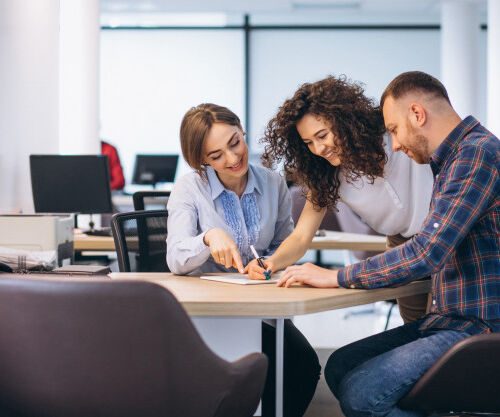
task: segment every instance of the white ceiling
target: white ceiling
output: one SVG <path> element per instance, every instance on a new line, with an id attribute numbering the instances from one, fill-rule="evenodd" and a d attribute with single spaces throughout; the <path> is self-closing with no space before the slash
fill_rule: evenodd
<path id="1" fill-rule="evenodd" d="M 271 12 L 299 12 L 307 10 L 328 10 L 337 11 L 346 10 L 362 12 L 398 12 L 417 13 L 436 12 L 442 0 L 101 0 L 101 11 L 105 13 L 154 13 L 177 12 L 233 12 L 248 13 Z M 486 4 L 486 0 L 453 0 L 457 1 L 473 1 L 482 5 Z"/>
<path id="2" fill-rule="evenodd" d="M 124 24 L 141 24 L 141 20 L 152 25 L 170 22 L 168 15 L 177 14 L 199 14 L 207 13 L 220 16 L 213 21 L 229 23 L 235 21 L 221 16 L 233 15 L 252 14 L 252 22 L 257 21 L 259 15 L 261 22 L 272 22 L 274 18 L 279 23 L 298 21 L 305 23 L 324 22 L 340 24 L 399 23 L 403 24 L 420 23 L 439 23 L 440 7 L 441 3 L 448 0 L 101 0 L 101 22 L 104 26 L 112 21 L 121 20 L 117 25 Z M 450 0 L 454 1 L 465 1 L 477 3 L 484 21 L 487 0 Z"/>
<path id="3" fill-rule="evenodd" d="M 101 11 L 105 13 L 140 13 L 191 12 L 240 12 L 244 13 L 293 11 L 326 9 L 333 10 L 384 11 L 392 12 L 396 10 L 410 12 L 419 12 L 432 10 L 439 6 L 440 0 L 319 0 L 101 0 Z"/>

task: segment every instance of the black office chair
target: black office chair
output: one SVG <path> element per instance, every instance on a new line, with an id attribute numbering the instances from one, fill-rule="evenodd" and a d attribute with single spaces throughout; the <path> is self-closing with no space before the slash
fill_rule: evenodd
<path id="1" fill-rule="evenodd" d="M 134 210 L 145 210 L 146 204 L 145 199 L 154 199 L 156 205 L 163 205 L 162 209 L 166 209 L 166 204 L 170 195 L 170 191 L 160 191 L 152 190 L 150 191 L 138 191 L 133 194 L 133 200 Z"/>
<path id="2" fill-rule="evenodd" d="M 26 278 L 26 274 L 13 280 L 13 274 L 0 275 L 0 415 L 12 417 L 168 417 L 172 416 L 195 417 L 250 417 L 256 411 L 264 386 L 268 361 L 262 353 L 252 353 L 234 362 L 227 362 L 212 352 L 203 342 L 183 308 L 169 291 L 155 283 L 123 281 L 81 281 Z"/>
<path id="3" fill-rule="evenodd" d="M 115 214 L 112 218 L 111 225 L 118 261 L 119 268 L 120 272 L 170 272 L 166 263 L 166 252 L 167 220 L 168 212 L 165 210 L 144 210 L 138 211 L 119 213 Z"/>
<path id="4" fill-rule="evenodd" d="M 421 411 L 427 414 L 438 415 L 489 415 L 500 416 L 500 333 L 491 333 L 472 336 L 462 340 L 450 348 L 417 382 L 412 389 L 399 403 L 401 408 Z"/>

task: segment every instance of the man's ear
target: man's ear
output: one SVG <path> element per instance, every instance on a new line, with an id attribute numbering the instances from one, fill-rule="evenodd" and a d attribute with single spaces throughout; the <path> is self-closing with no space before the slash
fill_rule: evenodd
<path id="1" fill-rule="evenodd" d="M 418 103 L 411 103 L 409 107 L 410 116 L 410 120 L 414 127 L 417 127 L 422 128 L 425 124 L 427 120 L 427 116 L 425 108 L 420 104 Z"/>

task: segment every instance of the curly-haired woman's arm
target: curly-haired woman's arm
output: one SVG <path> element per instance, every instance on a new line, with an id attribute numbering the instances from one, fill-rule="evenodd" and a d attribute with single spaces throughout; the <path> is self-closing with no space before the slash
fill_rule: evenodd
<path id="1" fill-rule="evenodd" d="M 293 232 L 287 237 L 270 257 L 265 260 L 265 264 L 274 272 L 293 264 L 301 258 L 305 254 L 314 235 L 322 221 L 326 211 L 326 207 L 318 211 L 311 202 L 307 199 L 296 226 Z M 252 261 L 245 269 L 249 274 L 252 279 L 265 279 L 262 274 L 263 270 L 258 266 L 256 262 Z"/>

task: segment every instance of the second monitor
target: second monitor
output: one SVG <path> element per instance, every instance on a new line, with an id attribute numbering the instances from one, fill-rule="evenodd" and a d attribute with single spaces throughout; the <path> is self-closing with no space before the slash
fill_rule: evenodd
<path id="1" fill-rule="evenodd" d="M 133 184 L 146 184 L 155 186 L 156 183 L 167 182 L 174 182 L 179 156 L 176 154 L 150 155 L 152 154 L 138 154 L 136 157 L 133 178 Z"/>

